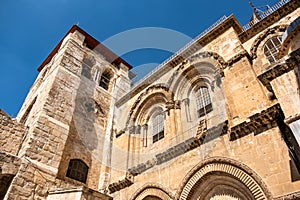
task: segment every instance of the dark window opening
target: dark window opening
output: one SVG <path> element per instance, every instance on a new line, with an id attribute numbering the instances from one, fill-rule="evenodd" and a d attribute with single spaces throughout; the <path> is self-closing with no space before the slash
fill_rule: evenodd
<path id="1" fill-rule="evenodd" d="M 86 78 L 91 79 L 91 71 L 93 64 L 91 60 L 85 58 L 83 61 L 82 67 L 82 71 L 81 74 L 86 77 Z"/>
<path id="2" fill-rule="evenodd" d="M 212 104 L 208 88 L 206 87 L 200 87 L 197 93 L 196 100 L 197 113 L 198 117 L 201 117 L 205 115 L 213 110 L 212 105 Z"/>
<path id="3" fill-rule="evenodd" d="M 282 40 L 281 36 L 276 36 L 267 40 L 264 47 L 264 53 L 270 63 L 271 64 L 277 61 L 278 59 L 279 49 L 280 51 L 281 45 L 281 40 Z"/>
<path id="4" fill-rule="evenodd" d="M 112 78 L 110 73 L 108 72 L 110 71 L 104 71 L 101 77 L 99 82 L 99 86 L 105 89 L 106 90 L 108 90 L 110 81 L 111 77 Z"/>
<path id="5" fill-rule="evenodd" d="M 153 143 L 154 143 L 164 138 L 164 117 L 163 113 L 159 113 L 161 114 L 156 115 L 153 120 Z"/>
<path id="6" fill-rule="evenodd" d="M 86 183 L 88 171 L 88 166 L 82 161 L 78 159 L 72 159 L 70 161 L 66 176 L 72 179 L 82 182 L 82 183 Z"/>
<path id="7" fill-rule="evenodd" d="M 5 196 L 10 185 L 12 181 L 14 176 L 12 175 L 4 174 L 6 175 L 0 175 L 0 199 L 4 199 Z"/>

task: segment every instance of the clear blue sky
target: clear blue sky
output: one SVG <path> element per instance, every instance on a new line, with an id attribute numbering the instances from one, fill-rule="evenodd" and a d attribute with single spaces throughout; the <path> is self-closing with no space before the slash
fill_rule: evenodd
<path id="1" fill-rule="evenodd" d="M 160 27 L 167 28 L 181 32 L 193 38 L 213 23 L 223 15 L 227 15 L 234 14 L 243 26 L 250 20 L 252 14 L 252 10 L 247 0 L 216 0 L 212 1 L 196 0 L 78 0 L 1 0 L 0 9 L 0 22 L 1 26 L 0 37 L 0 108 L 7 112 L 9 115 L 16 116 L 28 92 L 38 73 L 37 68 L 70 28 L 73 24 L 77 24 L 101 42 L 102 41 L 120 32 L 135 28 L 146 27 Z M 168 57 L 170 53 L 154 50 L 139 50 L 125 55 L 125 59 L 134 66 L 138 66 L 147 63 L 160 63 Z M 253 0 L 254 4 L 258 6 L 269 4 L 272 5 L 280 0 Z"/>

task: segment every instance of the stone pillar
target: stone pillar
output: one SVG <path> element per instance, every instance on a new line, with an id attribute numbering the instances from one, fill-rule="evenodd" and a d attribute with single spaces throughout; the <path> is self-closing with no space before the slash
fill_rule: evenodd
<path id="1" fill-rule="evenodd" d="M 181 102 L 177 100 L 176 102 L 175 100 L 175 104 L 174 108 L 175 110 L 175 114 L 176 130 L 177 131 L 176 135 L 178 135 L 182 133 L 182 129 L 181 122 L 182 122 L 181 115 L 181 105 L 180 107 Z"/>
<path id="2" fill-rule="evenodd" d="M 142 137 L 143 143 L 142 141 L 143 147 L 147 147 L 148 143 L 148 126 L 149 125 L 145 124 L 143 125 L 142 126 Z"/>
<path id="3" fill-rule="evenodd" d="M 176 135 L 176 129 L 175 112 L 175 102 L 167 102 L 166 108 L 167 108 L 168 113 L 169 117 L 169 121 L 167 122 L 169 122 L 168 126 L 170 127 L 170 134 L 169 139 L 172 140 L 173 140 Z"/>

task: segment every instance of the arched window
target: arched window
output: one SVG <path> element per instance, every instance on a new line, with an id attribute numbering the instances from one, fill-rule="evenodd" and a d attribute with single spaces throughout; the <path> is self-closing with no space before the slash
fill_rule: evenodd
<path id="1" fill-rule="evenodd" d="M 160 113 L 158 114 L 153 117 L 153 122 L 152 120 L 153 125 L 152 130 L 153 142 L 154 143 L 163 138 L 164 138 L 164 114 L 162 113 Z"/>
<path id="2" fill-rule="evenodd" d="M 88 166 L 82 161 L 78 159 L 74 159 L 70 160 L 66 176 L 75 180 L 79 181 L 83 183 L 87 183 L 86 182 L 88 171 Z"/>
<path id="3" fill-rule="evenodd" d="M 83 60 L 83 61 L 81 74 L 86 77 L 86 78 L 91 79 L 91 71 L 93 64 L 91 60 L 86 58 Z"/>
<path id="4" fill-rule="evenodd" d="M 112 77 L 111 73 L 107 70 L 105 70 L 102 74 L 99 82 L 99 86 L 105 89 L 106 90 L 108 90 L 109 86 L 110 80 Z"/>
<path id="5" fill-rule="evenodd" d="M 206 115 L 207 113 L 212 111 L 212 105 L 210 96 L 208 88 L 204 86 L 201 86 L 196 93 L 196 104 L 198 117 L 200 117 Z"/>
<path id="6" fill-rule="evenodd" d="M 268 39 L 264 46 L 264 53 L 267 58 L 271 64 L 277 61 L 278 59 L 278 54 L 281 47 L 281 43 L 282 37 L 280 36 L 275 36 L 269 39 Z"/>

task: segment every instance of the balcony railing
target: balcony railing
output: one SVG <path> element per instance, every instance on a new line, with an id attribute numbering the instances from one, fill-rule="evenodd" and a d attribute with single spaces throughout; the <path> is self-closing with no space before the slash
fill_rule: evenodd
<path id="1" fill-rule="evenodd" d="M 282 0 L 280 1 L 271 7 L 269 7 L 267 11 L 260 13 L 259 14 L 259 19 L 255 19 L 251 21 L 245 25 L 243 27 L 244 31 L 245 31 L 251 28 L 252 26 L 261 21 L 268 16 L 286 4 L 290 1 L 292 0 Z"/>
<path id="2" fill-rule="evenodd" d="M 191 46 L 197 41 L 201 38 L 203 37 L 212 30 L 227 19 L 229 17 L 223 16 L 208 28 L 201 33 L 193 39 L 183 47 L 177 51 L 170 57 L 168 58 L 152 70 L 141 79 L 135 83 L 132 89 L 134 90 L 136 88 L 143 82 L 164 66 L 167 64 L 177 56 L 179 55 Z"/>
<path id="3" fill-rule="evenodd" d="M 159 71 L 162 67 L 166 65 L 172 60 L 194 44 L 197 41 L 206 35 L 215 28 L 223 22 L 228 18 L 227 16 L 223 16 L 208 28 L 197 36 L 183 47 L 174 53 L 172 56 L 168 58 L 152 70 L 141 79 L 136 82 L 133 86 L 132 90 L 136 89 L 138 86 L 150 77 L 155 73 Z M 260 20 L 256 19 L 243 26 L 244 31 L 248 30 L 250 28 L 255 24 L 262 20 L 292 0 L 281 0 L 281 1 L 277 3 L 264 12 L 259 14 L 259 16 Z"/>

